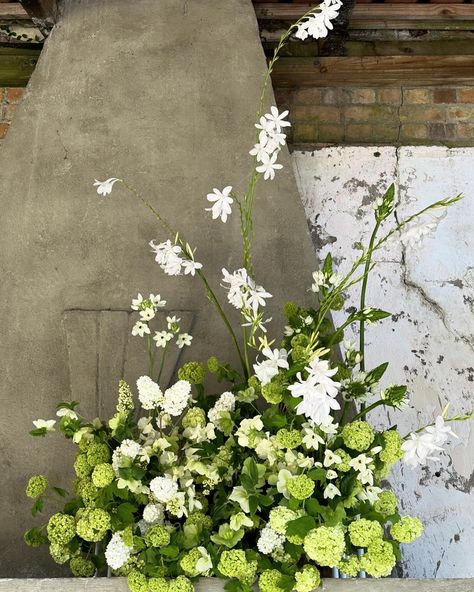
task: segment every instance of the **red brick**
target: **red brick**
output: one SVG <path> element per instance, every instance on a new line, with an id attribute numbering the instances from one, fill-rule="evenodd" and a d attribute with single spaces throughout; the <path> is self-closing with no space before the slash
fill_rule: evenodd
<path id="1" fill-rule="evenodd" d="M 400 138 L 403 140 L 426 140 L 429 136 L 429 130 L 427 124 L 413 124 L 409 123 L 402 126 L 401 131 Z"/>
<path id="2" fill-rule="evenodd" d="M 5 138 L 6 135 L 9 128 L 9 124 L 7 123 L 0 123 L 0 140 L 4 138 Z"/>
<path id="3" fill-rule="evenodd" d="M 450 103 L 456 103 L 457 99 L 456 90 L 454 89 L 434 89 L 433 94 L 433 101 L 436 105 L 436 103 L 443 103 L 441 104 Z"/>
<path id="4" fill-rule="evenodd" d="M 7 89 L 7 101 L 10 103 L 19 103 L 22 98 L 24 93 L 24 89 L 22 88 L 13 88 L 13 87 Z"/>
<path id="5" fill-rule="evenodd" d="M 459 103 L 474 103 L 474 88 L 470 87 L 472 88 L 458 88 L 457 91 L 457 99 Z"/>
<path id="6" fill-rule="evenodd" d="M 378 90 L 378 102 L 384 104 L 400 105 L 401 101 L 402 92 L 400 88 L 391 88 L 389 89 L 384 89 Z"/>
<path id="7" fill-rule="evenodd" d="M 404 102 L 412 104 L 427 104 L 431 102 L 431 91 L 427 89 L 404 89 L 403 93 L 404 95 Z"/>
<path id="8" fill-rule="evenodd" d="M 474 121 L 474 106 L 455 106 L 457 107 L 452 107 L 448 109 L 448 117 L 450 121 Z"/>
<path id="9" fill-rule="evenodd" d="M 302 105 L 311 105 L 320 104 L 322 101 L 322 93 L 321 89 L 317 88 L 309 88 L 307 89 L 298 90 L 295 94 L 295 104 Z"/>

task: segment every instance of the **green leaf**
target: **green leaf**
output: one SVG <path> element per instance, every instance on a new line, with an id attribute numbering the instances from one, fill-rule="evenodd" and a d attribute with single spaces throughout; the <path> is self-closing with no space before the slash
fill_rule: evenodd
<path id="1" fill-rule="evenodd" d="M 65 408 L 67 409 L 74 410 L 77 405 L 78 407 L 79 403 L 78 401 L 72 401 L 70 402 L 61 402 L 57 404 L 56 408 L 59 409 Z"/>
<path id="2" fill-rule="evenodd" d="M 326 510 L 326 508 L 321 505 L 315 498 L 311 498 L 306 500 L 305 504 L 305 508 L 309 515 L 314 516 L 324 515 Z"/>
<path id="3" fill-rule="evenodd" d="M 333 268 L 333 262 L 331 253 L 328 253 L 326 257 L 325 258 L 322 268 L 322 270 L 324 273 L 329 275 L 332 274 Z"/>
<path id="4" fill-rule="evenodd" d="M 295 583 L 295 579 L 293 577 L 286 575 L 281 575 L 278 585 L 279 588 L 285 590 L 285 592 L 291 592 L 294 588 Z"/>
<path id="5" fill-rule="evenodd" d="M 274 501 L 272 497 L 267 495 L 259 495 L 258 497 L 259 503 L 261 506 L 266 507 L 271 506 L 273 502 Z"/>
<path id="6" fill-rule="evenodd" d="M 259 499 L 257 496 L 253 496 L 253 495 L 249 497 L 249 506 L 250 512 L 251 514 L 255 514 L 259 506 Z"/>
<path id="7" fill-rule="evenodd" d="M 171 546 L 164 547 L 160 549 L 160 554 L 171 559 L 176 559 L 179 555 L 179 547 L 173 545 L 169 545 Z"/>
<path id="8" fill-rule="evenodd" d="M 322 481 L 326 479 L 326 470 L 322 468 L 317 468 L 310 470 L 308 473 L 308 477 L 314 481 Z"/>
<path id="9" fill-rule="evenodd" d="M 249 476 L 253 485 L 257 484 L 259 478 L 257 465 L 255 461 L 252 457 L 248 457 L 244 462 L 243 469 L 242 473 Z"/>
<path id="10" fill-rule="evenodd" d="M 316 526 L 316 520 L 311 516 L 303 516 L 287 523 L 286 535 L 290 536 L 294 536 L 294 535 L 302 537 L 302 538 L 306 536 L 306 534 Z"/>
<path id="11" fill-rule="evenodd" d="M 262 415 L 262 421 L 264 425 L 267 430 L 276 429 L 281 429 L 287 425 L 287 419 L 285 415 L 281 413 L 277 406 L 272 406 L 264 411 Z"/>
<path id="12" fill-rule="evenodd" d="M 386 362 L 378 366 L 369 372 L 367 374 L 366 378 L 366 382 L 370 384 L 374 384 L 378 383 L 384 374 L 388 367 L 388 362 Z"/>
<path id="13" fill-rule="evenodd" d="M 344 507 L 342 504 L 338 504 L 334 510 L 332 510 L 329 508 L 327 509 L 325 522 L 327 526 L 336 526 L 344 520 L 346 516 L 346 512 Z"/>
<path id="14" fill-rule="evenodd" d="M 121 521 L 125 524 L 133 524 L 135 520 L 134 519 L 134 514 L 137 510 L 137 507 L 135 505 L 128 502 L 123 502 L 125 503 L 120 504 L 117 509 L 116 514 Z"/>
<path id="15" fill-rule="evenodd" d="M 28 433 L 31 433 L 29 434 L 35 437 L 44 437 L 47 433 L 47 429 L 44 427 L 40 428 L 36 428 L 32 430 Z"/>
<path id="16" fill-rule="evenodd" d="M 285 551 L 291 556 L 295 563 L 296 564 L 299 560 L 303 553 L 301 545 L 298 545 L 288 542 L 289 541 L 285 542 L 284 547 Z"/>
<path id="17" fill-rule="evenodd" d="M 240 478 L 242 485 L 248 493 L 254 491 L 254 481 L 246 474 L 242 473 Z"/>
<path id="18" fill-rule="evenodd" d="M 44 506 L 44 502 L 43 498 L 39 497 L 35 502 L 32 507 L 31 512 L 33 516 L 35 516 L 42 511 Z"/>
<path id="19" fill-rule="evenodd" d="M 59 487 L 52 487 L 52 488 L 58 495 L 62 497 L 66 497 L 68 494 L 67 490 L 64 489 Z"/>

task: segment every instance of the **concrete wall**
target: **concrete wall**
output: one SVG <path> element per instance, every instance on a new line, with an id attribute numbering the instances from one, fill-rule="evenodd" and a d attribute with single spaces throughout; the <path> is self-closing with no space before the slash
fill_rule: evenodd
<path id="1" fill-rule="evenodd" d="M 451 411 L 455 414 L 472 409 L 474 400 L 474 233 L 474 200 L 473 149 L 450 149 L 438 147 L 396 148 L 374 147 L 327 148 L 313 153 L 294 152 L 293 162 L 314 241 L 319 253 L 323 255 L 330 249 L 341 269 L 345 269 L 356 254 L 354 244 L 362 238 L 367 240 L 373 219 L 372 202 L 394 180 L 398 186 L 397 216 L 402 219 L 432 201 L 464 192 L 465 200 L 450 210 L 433 238 L 428 238 L 416 253 L 405 253 L 396 240 L 379 255 L 380 264 L 369 284 L 367 303 L 392 312 L 393 316 L 377 326 L 367 328 L 367 362 L 369 368 L 387 360 L 391 364 L 383 383 L 397 382 L 408 383 L 413 409 L 405 413 L 396 412 L 380 413 L 377 418 L 379 425 L 397 424 L 403 433 L 429 422 L 447 402 L 451 402 Z M 400 466 L 391 475 L 390 482 L 402 500 L 402 510 L 419 516 L 426 525 L 426 533 L 422 538 L 404 549 L 403 574 L 410 577 L 474 577 L 474 497 L 472 493 L 474 482 L 474 424 L 470 422 L 454 427 L 460 438 L 449 447 L 450 455 L 424 469 L 414 470 Z M 357 295 L 346 302 L 346 308 L 357 303 Z"/>

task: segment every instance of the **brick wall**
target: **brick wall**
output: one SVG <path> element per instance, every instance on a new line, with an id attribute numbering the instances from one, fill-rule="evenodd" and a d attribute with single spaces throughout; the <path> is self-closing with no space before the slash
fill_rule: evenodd
<path id="1" fill-rule="evenodd" d="M 24 93 L 25 88 L 0 88 L 0 141 L 5 137 L 8 130 L 17 105 L 20 101 Z"/>
<path id="2" fill-rule="evenodd" d="M 290 109 L 290 119 L 292 123 L 291 142 L 294 146 L 305 144 L 388 144 L 392 145 L 441 144 L 451 146 L 474 146 L 474 87 L 413 88 L 311 88 L 296 90 L 275 89 L 278 105 Z"/>

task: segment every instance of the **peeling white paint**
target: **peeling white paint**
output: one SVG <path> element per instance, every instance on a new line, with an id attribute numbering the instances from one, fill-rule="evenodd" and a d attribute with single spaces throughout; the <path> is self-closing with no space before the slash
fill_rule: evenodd
<path id="1" fill-rule="evenodd" d="M 313 153 L 293 153 L 293 163 L 307 215 L 321 258 L 331 249 L 342 272 L 357 254 L 355 244 L 362 239 L 367 241 L 373 222 L 372 203 L 394 180 L 398 186 L 396 213 L 400 220 L 441 197 L 464 193 L 465 199 L 450 209 L 433 237 L 429 237 L 415 253 L 404 254 L 399 241 L 393 241 L 377 258 L 380 262 L 369 283 L 367 304 L 393 312 L 393 317 L 368 330 L 366 357 L 369 368 L 387 360 L 391 363 L 383 383 L 404 382 L 408 383 L 413 407 L 409 412 L 381 412 L 375 419 L 382 426 L 397 424 L 403 433 L 430 422 L 444 404 L 451 402 L 452 413 L 461 413 L 472 409 L 474 397 L 474 149 L 449 149 L 441 147 L 340 147 L 324 149 Z M 474 497 L 471 493 L 474 485 L 474 426 L 471 422 L 454 426 L 461 439 L 451 444 L 448 454 L 425 469 L 415 471 L 400 465 L 391 475 L 390 482 L 400 497 L 404 512 L 419 516 L 425 522 L 426 532 L 420 540 L 404 548 L 403 575 L 410 577 L 474 577 Z M 353 294 L 346 307 L 357 304 L 358 294 Z"/>

